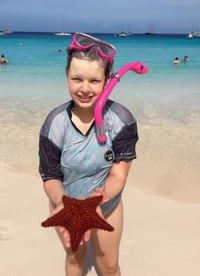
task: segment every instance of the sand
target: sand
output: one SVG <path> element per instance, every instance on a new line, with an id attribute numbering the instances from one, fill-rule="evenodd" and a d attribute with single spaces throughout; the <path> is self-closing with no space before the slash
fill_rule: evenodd
<path id="1" fill-rule="evenodd" d="M 131 186 L 131 179 L 129 178 L 124 194 L 125 216 L 125 222 L 123 235 L 120 252 L 120 259 L 122 275 L 130 276 L 134 275 L 143 276 L 170 276 L 199 276 L 200 272 L 200 204 L 196 204 L 180 203 L 156 196 L 147 194 Z M 39 226 L 41 222 L 48 214 L 46 198 L 42 192 L 41 182 L 40 178 L 24 174 L 13 173 L 5 170 L 0 170 L 1 175 L 0 204 L 1 213 L 0 218 L 0 267 L 1 275 L 8 276 L 47 276 L 64 275 L 64 252 L 55 234 L 53 229 L 45 229 Z M 93 269 L 85 275 L 97 275 Z"/>
<path id="2" fill-rule="evenodd" d="M 123 276 L 200 276 L 200 174 L 199 170 L 200 164 L 200 146 L 199 131 L 181 127 L 169 127 L 169 123 L 161 125 L 159 122 L 153 126 L 140 126 L 140 141 L 137 146 L 138 158 L 133 165 L 123 194 L 124 200 L 125 217 L 124 228 L 120 251 L 120 263 Z M 1 136 L 1 142 L 5 144 L 16 137 L 19 144 L 13 151 L 16 162 L 13 166 L 5 166 L 8 155 L 6 151 L 1 151 L 0 178 L 0 275 L 5 276 L 64 276 L 64 252 L 53 228 L 44 229 L 39 225 L 48 215 L 47 199 L 43 191 L 41 180 L 37 172 L 37 130 L 33 133 L 26 129 L 23 136 L 21 130 L 12 128 L 15 135 L 5 137 L 5 135 Z M 96 275 L 94 268 L 89 266 L 86 275 Z M 20 145 L 20 137 L 26 137 L 28 144 Z M 91 251 L 87 254 L 91 259 Z M 5 126 L 1 129 L 5 132 Z"/>

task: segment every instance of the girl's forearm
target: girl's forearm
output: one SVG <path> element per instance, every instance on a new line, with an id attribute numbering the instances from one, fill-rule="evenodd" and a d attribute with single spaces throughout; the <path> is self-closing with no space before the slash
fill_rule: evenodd
<path id="1" fill-rule="evenodd" d="M 57 179 L 52 179 L 44 182 L 43 185 L 45 192 L 51 202 L 55 207 L 59 205 L 62 201 L 62 196 L 67 193 L 65 193 L 65 192 L 61 181 Z"/>

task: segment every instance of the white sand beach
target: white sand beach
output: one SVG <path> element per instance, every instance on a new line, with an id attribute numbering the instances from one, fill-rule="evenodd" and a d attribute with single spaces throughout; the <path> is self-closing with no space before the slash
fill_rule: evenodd
<path id="1" fill-rule="evenodd" d="M 198 276 L 200 272 L 200 204 L 177 203 L 171 200 L 148 194 L 138 190 L 131 186 L 131 179 L 130 177 L 124 194 L 125 218 L 125 224 L 120 253 L 122 275 L 130 276 L 134 275 L 141 276 L 152 276 L 156 275 L 169 276 Z M 53 229 L 45 229 L 39 226 L 41 222 L 48 214 L 46 198 L 42 192 L 42 188 L 40 178 L 24 174 L 14 173 L 1 169 L 0 204 L 1 213 L 0 218 L 0 267 L 1 275 L 8 276 L 46 276 L 64 275 L 64 252 L 55 234 Z M 87 275 L 96 275 L 93 268 Z"/>
<path id="2" fill-rule="evenodd" d="M 171 128 L 143 126 L 140 129 L 140 141 L 138 145 L 138 158 L 133 164 L 124 193 L 125 223 L 120 252 L 120 259 L 122 275 L 132 276 L 200 276 L 200 214 L 199 161 L 199 143 L 194 134 L 186 135 L 187 130 L 183 128 Z M 18 156 L 20 169 L 6 167 L 2 165 L 0 171 L 0 275 L 7 276 L 47 276 L 64 275 L 64 252 L 56 235 L 53 228 L 44 229 L 39 225 L 48 215 L 47 199 L 43 191 L 41 180 L 37 172 L 37 138 L 36 132 L 29 137 L 27 129 L 25 136 L 21 135 L 18 140 L 20 145 L 20 137 L 26 137 L 28 143 L 24 147 L 24 159 L 35 174 L 31 173 L 24 166 L 24 171 L 20 168 L 23 157 L 18 151 L 20 147 L 16 148 L 16 153 L 12 156 Z M 97 275 L 92 267 L 85 275 Z"/>

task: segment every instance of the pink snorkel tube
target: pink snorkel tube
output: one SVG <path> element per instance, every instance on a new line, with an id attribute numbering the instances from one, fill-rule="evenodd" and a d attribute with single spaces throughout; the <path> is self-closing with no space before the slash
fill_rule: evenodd
<path id="1" fill-rule="evenodd" d="M 132 62 L 125 65 L 117 71 L 117 72 L 112 78 L 106 86 L 105 88 L 99 97 L 96 103 L 94 112 L 96 127 L 96 132 L 97 138 L 99 143 L 102 144 L 106 142 L 106 138 L 104 126 L 103 122 L 102 111 L 105 104 L 112 90 L 117 83 L 124 74 L 129 70 L 131 70 L 138 74 L 144 74 L 148 72 L 148 67 L 140 62 Z"/>

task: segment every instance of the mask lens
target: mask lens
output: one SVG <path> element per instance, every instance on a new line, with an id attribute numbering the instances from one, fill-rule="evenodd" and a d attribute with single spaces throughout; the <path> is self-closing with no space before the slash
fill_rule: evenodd
<path id="1" fill-rule="evenodd" d="M 113 48 L 109 45 L 103 43 L 99 43 L 98 46 L 103 53 L 103 54 L 107 56 L 112 57 L 115 55 L 115 51 L 114 48 Z"/>
<path id="2" fill-rule="evenodd" d="M 94 40 L 89 37 L 86 36 L 81 34 L 77 34 L 76 37 L 76 41 L 82 46 L 92 46 L 90 45 L 94 44 Z"/>

